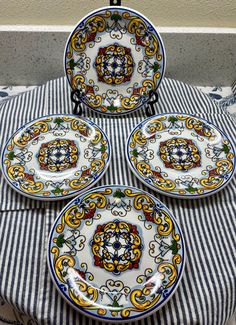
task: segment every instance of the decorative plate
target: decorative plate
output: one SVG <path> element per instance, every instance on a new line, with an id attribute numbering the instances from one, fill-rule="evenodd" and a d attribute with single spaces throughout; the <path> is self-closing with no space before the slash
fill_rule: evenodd
<path id="1" fill-rule="evenodd" d="M 11 187 L 20 193 L 34 199 L 45 200 L 57 200 L 73 196 L 92 186 L 100 179 L 107 169 L 110 159 L 110 145 L 106 135 L 100 128 L 91 121 L 71 115 L 48 115 L 29 122 L 15 132 L 13 136 L 9 139 L 4 148 L 1 161 L 3 174 Z"/>
<path id="2" fill-rule="evenodd" d="M 95 111 L 106 114 L 115 115 L 125 114 L 137 109 L 145 103 L 149 98 L 149 91 L 157 89 L 163 77 L 165 68 L 165 55 L 163 43 L 160 36 L 150 21 L 141 14 L 128 8 L 122 7 L 105 7 L 91 13 L 81 20 L 69 37 L 66 47 L 64 63 L 66 76 L 72 89 L 79 89 L 81 93 L 81 98 L 82 102 Z"/>
<path id="3" fill-rule="evenodd" d="M 183 198 L 198 198 L 213 194 L 221 189 L 229 182 L 233 175 L 235 167 L 235 153 L 232 145 L 224 133 L 211 123 L 201 118 L 192 115 L 171 113 L 158 115 L 147 119 L 138 125 L 132 132 L 128 139 L 126 156 L 132 170 L 141 181 L 151 188 L 166 195 Z"/>
<path id="4" fill-rule="evenodd" d="M 111 185 L 95 188 L 78 196 L 67 205 L 57 218 L 53 226 L 49 237 L 48 254 L 48 262 L 51 275 L 54 282 L 61 295 L 76 309 L 87 315 L 101 320 L 122 321 L 135 320 L 143 317 L 155 311 L 163 306 L 175 291 L 180 281 L 183 271 L 185 259 L 184 240 L 180 228 L 169 210 L 156 198 L 148 193 L 136 188 L 119 185 Z"/>

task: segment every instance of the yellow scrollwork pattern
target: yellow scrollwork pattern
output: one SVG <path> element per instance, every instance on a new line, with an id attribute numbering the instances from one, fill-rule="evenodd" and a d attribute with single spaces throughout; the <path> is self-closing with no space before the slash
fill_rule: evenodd
<path id="1" fill-rule="evenodd" d="M 175 114 L 168 114 L 156 119 L 150 120 L 141 128 L 135 129 L 129 141 L 129 158 L 132 165 L 135 170 L 143 179 L 148 180 L 151 185 L 158 189 L 182 195 L 201 195 L 211 190 L 217 189 L 227 181 L 227 176 L 232 172 L 234 164 L 233 165 L 234 154 L 233 149 L 228 140 L 222 137 L 221 143 L 215 145 L 214 141 L 218 134 L 216 129 L 204 121 L 194 116 Z M 178 175 L 170 177 L 171 173 L 166 169 L 174 169 L 178 171 L 189 170 L 196 167 L 201 169 L 201 175 L 196 178 L 190 176 L 189 181 L 184 182 Z M 206 138 L 209 143 L 202 153 L 195 143 L 195 137 L 201 143 Z M 184 129 L 192 130 L 191 135 L 192 139 L 180 137 Z M 209 162 L 205 169 L 201 167 L 206 156 Z M 158 143 L 158 154 L 155 153 L 152 143 Z M 175 154 L 180 149 L 180 154 L 183 154 L 185 158 L 181 160 Z M 149 158 L 145 156 L 145 152 L 154 152 Z M 162 160 L 153 162 L 156 154 Z M 163 135 L 168 135 L 167 140 Z M 162 136 L 166 141 L 161 141 Z M 163 163 L 166 168 L 163 170 Z"/>
<path id="2" fill-rule="evenodd" d="M 80 52 L 84 51 L 86 47 L 86 43 L 87 43 L 92 40 L 94 40 L 98 32 L 102 32 L 105 30 L 106 26 L 106 21 L 105 19 L 109 18 L 111 14 L 109 11 L 104 12 L 106 13 L 100 15 L 96 15 L 88 19 L 85 24 L 84 28 L 79 30 L 72 35 L 70 44 L 70 48 L 68 52 L 67 53 L 67 57 L 70 58 L 72 57 L 72 50 L 77 51 L 75 52 Z"/>
<path id="3" fill-rule="evenodd" d="M 9 160 L 5 160 L 5 164 L 9 166 L 7 172 L 8 170 L 8 176 L 14 181 L 18 182 L 20 187 L 24 192 L 28 193 L 32 193 L 32 194 L 41 192 L 43 190 L 44 186 L 45 185 L 41 182 L 37 181 L 36 182 L 33 176 L 25 172 L 25 168 L 24 167 L 20 165 L 16 165 L 10 166 L 10 162 Z"/>
<path id="4" fill-rule="evenodd" d="M 77 287 L 79 292 L 75 294 L 75 290 L 74 290 L 70 288 L 69 291 L 69 295 L 70 297 L 75 303 L 83 308 L 90 310 L 97 310 L 98 308 L 96 304 L 95 304 L 98 298 L 99 292 L 95 287 L 90 286 L 84 281 L 76 281 L 75 283 Z"/>
<path id="5" fill-rule="evenodd" d="M 174 190 L 176 186 L 174 182 L 170 179 L 167 178 L 167 179 L 163 177 L 161 173 L 157 172 L 151 168 L 150 164 L 147 163 L 143 161 L 139 161 L 141 162 L 136 163 L 136 167 L 138 172 L 144 177 L 148 177 L 152 179 L 156 187 L 162 190 L 165 190 L 170 191 Z"/>
<path id="6" fill-rule="evenodd" d="M 223 181 L 224 183 L 224 178 L 220 177 L 220 175 L 223 175 L 228 173 L 232 171 L 233 167 L 233 164 L 231 160 L 223 159 L 222 159 L 216 162 L 216 168 L 213 170 L 208 172 L 208 177 L 201 179 L 201 181 L 200 182 L 203 187 L 207 189 L 213 189 L 217 188 L 222 185 Z M 229 156 L 232 157 L 232 155 Z"/>
<path id="7" fill-rule="evenodd" d="M 163 290 L 168 290 L 177 284 L 179 277 L 179 272 L 180 266 L 183 262 L 183 258 L 181 250 L 182 243 L 182 239 L 174 222 L 167 211 L 161 208 L 155 209 L 156 202 L 154 198 L 146 194 L 131 188 L 127 188 L 119 192 L 107 187 L 100 191 L 94 191 L 84 196 L 80 203 L 70 206 L 61 217 L 60 222 L 55 229 L 58 236 L 53 238 L 53 242 L 59 246 L 52 246 L 51 251 L 56 275 L 61 282 L 66 284 L 69 297 L 75 304 L 83 309 L 92 311 L 98 315 L 103 316 L 107 314 L 115 319 L 118 316 L 123 319 L 128 319 L 130 315 L 138 314 L 153 308 L 163 299 Z M 138 275 L 136 279 L 137 285 L 132 288 L 125 285 L 121 279 L 111 279 L 104 281 L 106 283 L 100 287 L 87 280 L 93 280 L 93 276 L 86 278 L 87 269 L 84 271 L 75 267 L 79 264 L 81 267 L 86 264 L 75 262 L 74 256 L 65 254 L 63 249 L 60 256 L 61 237 L 64 232 L 65 235 L 68 231 L 64 231 L 66 225 L 70 229 L 79 229 L 81 225 L 82 220 L 93 217 L 103 209 L 106 209 L 108 203 L 114 194 L 119 195 L 132 203 L 133 208 L 137 211 L 142 211 L 145 218 L 155 226 L 157 237 L 164 241 L 166 237 L 167 242 L 172 243 L 170 247 L 172 251 L 168 258 L 161 258 L 155 265 L 155 269 L 150 268 L 146 269 L 145 274 Z M 138 227 L 124 220 L 116 220 L 114 221 L 109 221 L 102 225 L 99 223 L 90 243 L 92 251 L 96 261 L 103 264 L 94 264 L 104 268 L 109 272 L 117 271 L 122 272 L 130 268 L 131 261 L 128 257 L 127 264 L 125 259 L 127 253 L 124 253 L 124 259 L 116 259 L 116 255 L 108 256 L 111 248 L 106 251 L 105 246 L 109 244 L 109 237 L 112 241 L 112 246 L 115 242 L 113 233 L 122 233 L 120 237 L 132 242 L 130 247 L 133 252 L 132 259 L 132 263 L 138 262 L 141 256 L 143 238 L 139 237 Z M 121 306 L 116 299 L 122 294 L 127 300 L 127 304 Z M 104 295 L 108 295 L 108 299 L 111 299 L 111 303 L 105 307 L 102 300 Z M 157 280 L 157 276 L 162 284 L 162 290 L 157 290 L 160 285 Z M 118 293 L 114 296 L 109 293 L 113 290 Z M 164 249 L 169 249 L 167 244 Z M 100 252 L 105 255 L 101 257 Z"/>
<path id="8" fill-rule="evenodd" d="M 149 92 L 156 89 L 162 76 L 162 65 L 160 64 L 163 59 L 163 55 L 160 48 L 158 36 L 148 28 L 148 25 L 142 17 L 132 15 L 127 11 L 122 12 L 109 10 L 106 10 L 89 18 L 83 22 L 83 26 L 79 26 L 73 33 L 69 41 L 66 52 L 66 72 L 72 88 L 80 90 L 83 100 L 86 104 L 94 109 L 106 113 L 122 113 L 132 110 L 141 105 L 142 99 L 147 97 Z M 135 64 L 132 55 L 132 51 L 140 51 L 142 48 L 143 55 L 155 61 L 155 69 L 153 64 L 149 77 L 143 77 L 137 85 L 131 80 L 135 70 Z M 81 68 L 81 63 L 77 65 L 78 57 L 81 53 L 86 55 L 90 54 L 87 49 L 102 41 L 104 31 L 110 34 L 111 40 L 111 44 L 105 43 L 106 47 L 100 47 L 94 55 L 95 60 L 93 66 L 97 75 L 96 79 L 88 74 L 88 70 L 86 65 L 86 71 Z M 100 82 L 104 82 L 108 85 L 114 85 L 129 84 L 125 92 L 119 93 L 115 101 L 111 103 L 106 93 L 100 89 Z M 122 45 L 114 43 L 114 39 L 119 39 L 123 37 L 122 35 L 129 33 L 130 41 L 136 50 L 127 48 Z M 113 68 L 118 72 L 113 74 L 109 74 L 110 70 L 105 67 L 111 62 L 110 58 L 118 58 L 122 58 L 122 66 L 120 63 L 118 68 Z M 117 35 L 121 29 L 121 36 Z M 91 61 L 89 55 L 87 59 Z M 107 69 L 106 74 L 103 69 Z"/>
<path id="9" fill-rule="evenodd" d="M 122 221 L 116 221 L 114 222 L 109 222 L 104 225 L 99 225 L 93 237 L 92 250 L 95 260 L 99 266 L 109 272 L 114 272 L 112 273 L 118 274 L 134 267 L 135 263 L 138 266 L 142 253 L 142 243 L 138 231 L 136 227 L 126 222 Z M 109 240 L 118 235 L 124 239 L 127 247 L 129 247 L 129 253 L 130 257 L 127 258 L 127 254 L 116 256 L 116 254 L 111 253 L 104 247 L 111 245 Z M 104 255 L 104 250 L 106 252 Z"/>
<path id="10" fill-rule="evenodd" d="M 56 229 L 58 233 L 62 233 L 66 225 L 74 229 L 79 227 L 81 223 L 81 220 L 86 219 L 91 216 L 95 214 L 97 208 L 102 209 L 106 206 L 107 202 L 107 200 L 106 196 L 110 194 L 112 190 L 111 189 L 107 189 L 104 191 L 102 191 L 98 193 L 92 193 L 85 196 L 83 201 L 85 202 L 88 201 L 84 208 L 78 209 L 78 205 L 74 205 L 67 209 L 63 215 L 62 214 L 61 222 L 62 223 L 58 224 Z"/>
<path id="11" fill-rule="evenodd" d="M 52 118 L 50 118 L 36 122 L 32 125 L 30 127 L 30 131 L 32 132 L 24 132 L 21 136 L 17 135 L 14 137 L 13 142 L 15 145 L 21 148 L 27 145 L 28 145 L 29 141 L 30 141 L 38 136 L 42 133 L 46 133 L 48 130 L 48 122 L 52 122 Z"/>
<path id="12" fill-rule="evenodd" d="M 185 115 L 179 115 L 176 117 L 180 120 L 185 121 L 185 126 L 186 124 L 187 129 L 193 129 L 198 135 L 206 137 L 211 141 L 215 139 L 216 135 L 214 132 L 213 128 L 210 127 L 196 117 L 196 118 L 192 116 L 190 117 L 189 117 Z"/>
<path id="13" fill-rule="evenodd" d="M 82 189 L 93 181 L 95 176 L 103 171 L 109 157 L 108 150 L 109 145 L 104 135 L 97 127 L 86 122 L 80 119 L 69 116 L 60 116 L 58 117 L 52 117 L 44 118 L 33 123 L 17 133 L 9 142 L 4 153 L 4 164 L 7 176 L 10 180 L 16 182 L 19 189 L 26 193 L 44 197 L 57 196 L 64 196 L 75 190 Z M 53 179 L 45 181 L 40 177 L 34 166 L 33 159 L 35 159 L 39 169 L 52 172 L 63 171 L 69 168 L 75 168 L 77 165 L 78 158 L 81 153 L 74 140 L 64 138 L 69 130 L 75 131 L 75 138 L 82 139 L 81 141 L 86 142 L 81 137 L 87 140 L 87 153 L 85 165 L 78 167 L 71 178 L 67 180 L 58 187 L 54 186 Z M 45 138 L 47 133 L 52 133 L 56 138 L 48 142 L 42 142 L 37 152 L 31 151 L 31 145 L 36 145 Z M 57 160 L 54 155 L 59 152 L 61 159 Z M 64 134 L 59 137 L 58 134 Z M 95 156 L 93 151 L 95 147 Z"/>
<path id="14" fill-rule="evenodd" d="M 142 289 L 137 289 L 131 292 L 130 298 L 131 304 L 132 302 L 133 307 L 124 308 L 121 312 L 121 316 L 124 318 L 130 317 L 129 316 L 132 311 L 137 313 L 139 312 L 143 312 L 150 309 L 156 305 L 160 299 L 161 298 L 161 294 L 157 294 L 153 299 L 147 299 L 145 298 L 150 296 L 151 290 L 148 288 L 144 288 Z M 141 300 L 139 299 L 144 297 L 145 301 Z"/>
<path id="15" fill-rule="evenodd" d="M 138 45 L 141 45 L 145 47 L 145 54 L 149 56 L 154 56 L 154 54 L 159 61 L 162 57 L 159 53 L 159 43 L 156 36 L 152 33 L 150 32 L 149 31 L 148 36 L 145 37 L 145 32 L 147 32 L 148 28 L 145 22 L 140 18 L 136 16 L 131 16 L 128 12 L 124 12 L 126 13 L 123 13 L 123 17 L 128 20 L 129 20 L 128 29 L 129 33 L 131 34 L 135 34 L 136 36 L 136 40 Z"/>

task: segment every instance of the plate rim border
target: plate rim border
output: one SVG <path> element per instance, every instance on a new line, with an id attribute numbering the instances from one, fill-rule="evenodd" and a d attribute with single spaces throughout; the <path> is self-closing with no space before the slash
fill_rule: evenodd
<path id="1" fill-rule="evenodd" d="M 91 120 L 87 119 L 88 118 L 73 115 L 73 114 L 60 113 L 58 114 L 50 114 L 39 117 L 28 122 L 19 127 L 7 140 L 4 145 L 3 148 L 0 159 L 1 159 L 0 166 L 0 170 L 1 170 L 5 180 L 10 187 L 18 193 L 28 198 L 39 201 L 46 201 L 48 202 L 57 201 L 74 197 L 81 193 L 82 193 L 87 190 L 93 186 L 103 177 L 107 170 L 109 166 L 111 161 L 112 149 L 111 145 L 110 140 L 107 135 L 100 126 L 99 126 Z M 5 172 L 4 163 L 3 164 L 5 150 L 9 143 L 12 138 L 20 131 L 28 125 L 41 119 L 49 117 L 53 117 L 54 116 L 64 116 L 76 118 L 81 119 L 85 121 L 90 125 L 98 127 L 98 128 L 106 138 L 108 145 L 108 149 L 109 155 L 107 163 L 103 171 L 92 183 L 88 184 L 88 186 L 81 190 L 77 190 L 72 193 L 62 196 L 45 197 L 43 196 L 36 196 L 26 193 L 13 185 L 11 181 L 9 179 Z"/>
<path id="2" fill-rule="evenodd" d="M 145 19 L 148 24 L 152 26 L 155 31 L 156 32 L 159 43 L 161 46 L 163 58 L 163 71 L 156 88 L 155 87 L 155 91 L 157 91 L 161 84 L 164 78 L 166 69 L 166 53 L 164 43 L 160 34 L 154 24 L 147 17 L 136 10 L 125 6 L 104 6 L 90 12 L 86 15 L 80 20 L 77 23 L 73 28 L 68 37 L 66 43 L 64 50 L 63 61 L 63 67 L 66 79 L 68 83 L 71 90 L 73 90 L 73 89 L 69 80 L 68 75 L 66 72 L 66 54 L 69 43 L 71 39 L 71 38 L 79 25 L 80 24 L 93 15 L 98 12 L 108 9 L 126 10 L 132 13 L 138 14 L 141 17 Z M 126 112 L 116 113 L 111 113 L 101 112 L 101 111 L 94 108 L 93 108 L 83 101 L 81 97 L 81 101 L 85 107 L 90 109 L 95 112 L 99 114 L 116 117 L 119 116 L 126 115 L 134 112 L 144 107 L 144 105 L 148 103 L 149 98 L 147 96 L 147 100 L 143 103 L 132 109 Z"/>
<path id="3" fill-rule="evenodd" d="M 68 298 L 58 285 L 57 280 L 53 272 L 52 272 L 50 256 L 50 244 L 52 235 L 55 228 L 56 223 L 61 216 L 64 211 L 69 207 L 71 203 L 82 195 L 86 195 L 92 190 L 90 189 L 85 192 L 81 193 L 70 201 L 66 205 L 59 213 L 55 219 L 49 233 L 47 243 L 47 264 L 49 271 L 50 277 L 54 285 L 59 293 L 67 303 L 84 316 L 89 317 L 98 321 L 121 323 L 125 323 L 131 321 L 137 321 L 145 318 L 153 314 L 166 305 L 166 304 L 177 290 L 181 281 L 185 268 L 187 256 L 186 255 L 186 245 L 184 236 L 181 228 L 178 221 L 173 214 L 165 204 L 158 198 L 154 195 L 145 190 L 138 188 L 138 187 L 121 184 L 110 184 L 108 185 L 103 185 L 93 188 L 96 190 L 106 187 L 122 187 L 134 189 L 142 192 L 147 194 L 157 201 L 164 205 L 165 209 L 167 210 L 171 217 L 174 221 L 178 228 L 183 245 L 183 259 L 178 279 L 174 287 L 170 292 L 169 296 L 164 301 L 164 305 L 163 303 L 156 307 L 155 306 L 148 311 L 142 313 L 136 317 L 136 316 L 129 317 L 125 319 L 121 318 L 118 319 L 107 317 L 93 315 L 90 311 L 86 312 L 84 309 L 80 308 Z"/>
<path id="4" fill-rule="evenodd" d="M 222 190 L 223 188 L 229 184 L 233 177 L 236 170 L 236 154 L 235 147 L 232 143 L 231 139 L 217 126 L 213 123 L 206 119 L 193 114 L 173 112 L 168 112 L 170 113 L 166 113 L 156 114 L 143 120 L 134 127 L 130 133 L 126 141 L 125 154 L 126 160 L 128 163 L 129 168 L 130 168 L 133 173 L 144 185 L 158 193 L 174 198 L 179 199 L 199 199 L 207 197 L 213 195 L 218 192 Z M 207 122 L 207 124 L 211 125 L 222 135 L 228 140 L 232 148 L 234 154 L 233 161 L 233 170 L 230 177 L 229 177 L 227 181 L 218 188 L 204 194 L 200 194 L 192 196 L 188 194 L 186 195 L 181 195 L 172 193 L 159 189 L 148 183 L 139 175 L 136 172 L 130 161 L 128 152 L 128 148 L 131 136 L 133 133 L 140 125 L 145 123 L 154 118 L 159 117 L 165 115 L 170 115 L 172 114 L 179 115 L 183 115 L 197 118 L 205 122 Z"/>

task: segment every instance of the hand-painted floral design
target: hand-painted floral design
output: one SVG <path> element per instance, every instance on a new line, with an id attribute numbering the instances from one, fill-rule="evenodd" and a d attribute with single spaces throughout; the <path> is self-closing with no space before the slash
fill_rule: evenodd
<path id="1" fill-rule="evenodd" d="M 94 264 L 116 275 L 127 270 L 131 270 L 139 267 L 139 263 L 142 253 L 142 244 L 140 236 L 136 226 L 129 223 L 123 221 L 115 220 L 106 224 L 97 226 L 97 228 L 92 240 L 91 245 L 94 256 Z"/>
<path id="2" fill-rule="evenodd" d="M 81 99 L 88 107 L 105 114 L 123 114 L 136 109 L 143 105 L 149 98 L 149 92 L 158 88 L 163 76 L 165 64 L 164 49 L 161 39 L 154 27 L 142 15 L 129 9 L 110 7 L 98 10 L 81 21 L 74 30 L 68 41 L 65 53 L 65 67 L 67 78 L 72 88 L 80 91 L 81 95 Z M 116 94 L 113 99 L 108 95 L 115 90 Z"/>
<path id="3" fill-rule="evenodd" d="M 127 213 L 131 211 L 131 202 L 124 199 L 126 196 L 120 189 L 116 189 L 118 190 L 114 192 L 113 197 L 108 200 L 106 208 L 111 211 L 112 215 L 121 217 L 125 217 L 127 214 Z"/>
<path id="4" fill-rule="evenodd" d="M 59 215 L 52 229 L 49 242 L 49 262 L 50 268 L 58 287 L 61 292 L 77 309 L 101 319 L 128 320 L 141 316 L 163 305 L 170 294 L 177 286 L 183 270 L 185 256 L 184 251 L 184 244 L 181 232 L 176 222 L 166 207 L 155 197 L 148 193 L 135 188 L 119 185 L 112 185 L 95 188 L 80 195 L 70 202 Z M 123 209 L 120 214 L 120 208 L 129 207 L 129 211 L 126 215 Z M 110 208 L 113 202 L 116 209 Z"/>
<path id="5" fill-rule="evenodd" d="M 196 146 L 191 139 L 177 138 L 172 138 L 168 140 L 160 143 L 159 149 L 159 153 L 160 157 L 164 163 L 165 167 L 174 169 L 179 170 L 187 171 L 192 168 L 201 166 L 201 156 L 199 150 Z"/>
<path id="6" fill-rule="evenodd" d="M 144 56 L 143 60 L 140 61 L 138 65 L 138 72 L 144 77 L 151 77 L 153 73 L 153 72 L 157 72 L 160 68 L 160 65 L 158 61 L 151 62 L 149 57 L 148 56 Z"/>
<path id="7" fill-rule="evenodd" d="M 38 162 L 39 160 L 40 169 L 54 172 L 66 170 L 67 169 L 76 167 L 77 162 L 79 154 L 78 148 L 73 140 L 63 139 L 56 139 L 46 143 L 42 143 L 38 155 Z"/>
<path id="8" fill-rule="evenodd" d="M 86 53 L 79 53 L 74 57 L 76 58 L 72 58 L 68 63 L 70 67 L 70 69 L 74 71 L 74 70 L 78 73 L 86 74 L 89 69 L 90 69 L 90 65 L 91 59 L 88 57 L 87 57 Z"/>
<path id="9" fill-rule="evenodd" d="M 109 306 L 113 308 L 113 313 L 115 312 L 116 313 L 122 310 L 123 306 L 128 303 L 128 297 L 131 290 L 128 286 L 124 286 L 124 282 L 117 280 L 115 281 L 111 279 L 108 279 L 104 285 L 100 287 L 101 293 L 101 301 Z"/>
<path id="10" fill-rule="evenodd" d="M 154 258 L 155 258 L 156 263 L 157 263 L 164 260 L 166 257 L 166 260 L 168 260 L 166 255 L 169 253 L 171 253 L 171 255 L 176 254 L 177 254 L 180 248 L 181 248 L 180 245 L 177 240 L 173 239 L 166 239 L 158 234 L 155 234 L 154 239 L 154 240 L 150 242 L 149 247 L 149 254 Z"/>
<path id="11" fill-rule="evenodd" d="M 84 244 L 86 240 L 86 237 L 80 234 L 80 231 L 77 229 L 72 229 L 65 235 L 64 233 L 59 235 L 59 236 L 54 238 L 53 240 L 56 245 L 61 248 L 65 249 L 65 253 L 69 253 L 74 256 L 76 255 L 76 253 L 84 248 Z"/>
<path id="12" fill-rule="evenodd" d="M 176 114 L 163 114 L 158 116 L 152 117 L 141 123 L 133 130 L 128 140 L 127 153 L 127 158 L 132 169 L 135 173 L 142 181 L 153 189 L 172 196 L 187 197 L 196 197 L 205 196 L 213 193 L 226 185 L 233 175 L 235 164 L 234 158 L 235 154 L 232 145 L 224 133 L 208 121 L 198 117 L 185 114 Z"/>
<path id="13" fill-rule="evenodd" d="M 11 151 L 7 154 L 7 158 L 10 160 L 14 160 L 14 159 L 19 161 L 19 164 L 23 166 L 28 162 L 32 160 L 33 153 L 27 150 L 29 149 L 25 148 L 22 148 L 17 154 L 13 151 Z"/>
<path id="14" fill-rule="evenodd" d="M 108 141 L 105 134 L 94 123 L 87 120 L 68 115 L 50 115 L 33 121 L 24 127 L 18 130 L 5 146 L 3 155 L 4 159 L 4 174 L 12 187 L 23 194 L 33 197 L 44 199 L 62 198 L 66 196 L 71 196 L 93 183 L 95 183 L 104 172 L 109 162 L 110 154 L 110 149 Z"/>
<path id="15" fill-rule="evenodd" d="M 154 150 L 149 150 L 147 146 L 140 146 L 133 150 L 133 155 L 137 157 L 139 156 L 143 157 L 144 161 L 147 162 L 150 160 L 152 160 L 154 157 Z"/>
<path id="16" fill-rule="evenodd" d="M 111 16 L 111 23 L 108 23 L 105 31 L 109 33 L 111 38 L 119 40 L 124 36 L 122 35 L 127 33 L 127 28 L 126 23 L 125 21 L 119 13 L 118 11 L 114 11 L 114 12 Z"/>
<path id="17" fill-rule="evenodd" d="M 116 85 L 130 81 L 133 72 L 134 64 L 133 58 L 131 54 L 131 49 L 123 46 L 116 44 L 101 48 L 100 47 L 98 54 L 96 58 L 95 65 L 98 76 L 98 80 L 107 84 Z"/>

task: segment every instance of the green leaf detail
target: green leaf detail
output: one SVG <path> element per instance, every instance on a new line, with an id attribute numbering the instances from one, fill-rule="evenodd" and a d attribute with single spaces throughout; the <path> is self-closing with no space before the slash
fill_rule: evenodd
<path id="1" fill-rule="evenodd" d="M 64 122 L 64 120 L 62 118 L 58 117 L 54 119 L 54 123 L 59 125 L 60 124 Z"/>
<path id="2" fill-rule="evenodd" d="M 74 60 L 75 59 L 71 59 L 69 62 L 70 69 L 74 70 L 74 68 L 75 68 L 77 64 Z"/>
<path id="3" fill-rule="evenodd" d="M 114 14 L 111 16 L 111 20 L 114 20 L 116 23 L 118 20 L 122 20 L 122 17 L 118 14 Z"/>
<path id="4" fill-rule="evenodd" d="M 62 190 L 57 186 L 53 191 L 52 189 L 52 193 L 55 195 L 60 194 L 64 191 Z"/>
<path id="5" fill-rule="evenodd" d="M 106 108 L 111 111 L 114 111 L 118 108 L 112 104 Z"/>
<path id="6" fill-rule="evenodd" d="M 112 306 L 117 308 L 118 307 L 124 307 L 120 305 L 119 304 L 117 300 L 116 300 L 114 300 Z"/>
<path id="7" fill-rule="evenodd" d="M 134 157 L 138 157 L 138 153 L 137 149 L 134 149 L 131 153 Z"/>
<path id="8" fill-rule="evenodd" d="M 230 151 L 230 149 L 228 145 L 224 144 L 222 147 L 223 152 L 226 154 L 228 154 Z"/>
<path id="9" fill-rule="evenodd" d="M 158 62 L 154 62 L 153 67 L 153 71 L 156 72 L 157 72 L 160 67 L 160 64 Z"/>
<path id="10" fill-rule="evenodd" d="M 187 189 L 186 187 L 186 191 L 190 193 L 191 194 L 195 193 L 198 189 L 191 186 L 190 185 Z"/>
<path id="11" fill-rule="evenodd" d="M 101 149 L 99 150 L 103 153 L 106 152 L 106 146 L 105 145 L 101 145 Z"/>
<path id="12" fill-rule="evenodd" d="M 14 151 L 10 151 L 8 154 L 8 159 L 13 160 L 15 157 Z"/>
<path id="13" fill-rule="evenodd" d="M 63 245 L 66 241 L 64 239 L 64 234 L 61 234 L 57 237 L 56 244 L 58 247 L 62 247 Z"/>
<path id="14" fill-rule="evenodd" d="M 174 116 L 170 116 L 168 119 L 169 122 L 174 123 L 178 121 L 178 119 Z"/>
<path id="15" fill-rule="evenodd" d="M 119 190 L 117 190 L 114 194 L 113 196 L 119 198 L 125 197 L 125 194 L 123 193 Z"/>
<path id="16" fill-rule="evenodd" d="M 171 250 L 174 255 L 178 253 L 178 249 L 179 250 L 177 241 L 173 240 L 172 241 L 172 245 L 170 247 Z"/>

